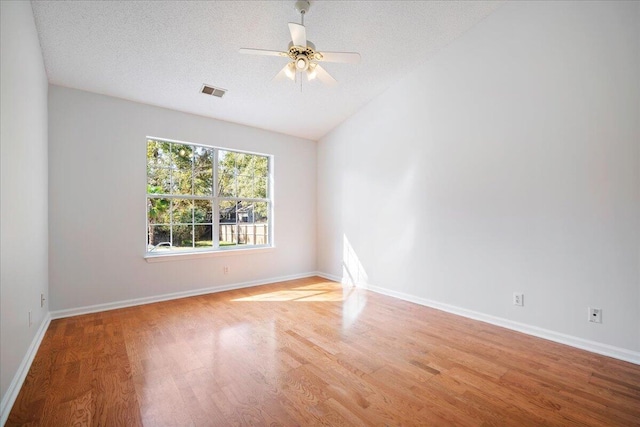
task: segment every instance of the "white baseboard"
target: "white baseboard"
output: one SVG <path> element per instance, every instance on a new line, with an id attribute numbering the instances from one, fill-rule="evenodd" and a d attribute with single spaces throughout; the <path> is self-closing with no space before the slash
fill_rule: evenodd
<path id="1" fill-rule="evenodd" d="M 51 321 L 51 315 L 47 313 L 40 325 L 29 347 L 27 352 L 23 358 L 0 404 L 0 426 L 4 426 L 8 418 L 13 405 L 24 382 L 41 343 Z"/>
<path id="2" fill-rule="evenodd" d="M 447 312 L 520 332 L 602 355 L 611 357 L 632 363 L 640 365 L 640 353 L 626 349 L 597 342 L 518 322 L 482 313 L 443 303 L 371 285 L 363 285 L 362 287 L 371 291 Z"/>
<path id="3" fill-rule="evenodd" d="M 172 293 L 154 296 L 138 298 L 107 303 L 68 309 L 51 311 L 51 319 L 57 319 L 111 310 L 182 298 L 244 288 L 265 285 L 279 282 L 317 276 L 317 272 L 309 272 L 300 274 L 263 279 L 232 284 L 186 291 Z"/>
<path id="4" fill-rule="evenodd" d="M 315 275 L 326 279 L 329 280 L 341 283 L 343 282 L 342 278 L 341 278 L 338 276 L 333 275 L 326 273 L 318 271 L 317 272 L 316 270 Z"/>
<path id="5" fill-rule="evenodd" d="M 357 286 L 374 292 L 447 312 L 520 332 L 602 355 L 640 365 L 640 353 L 630 350 L 593 341 L 522 323 L 478 312 L 396 291 L 368 284 L 358 284 Z M 318 272 L 318 276 L 341 282 L 341 278 L 329 274 Z"/>

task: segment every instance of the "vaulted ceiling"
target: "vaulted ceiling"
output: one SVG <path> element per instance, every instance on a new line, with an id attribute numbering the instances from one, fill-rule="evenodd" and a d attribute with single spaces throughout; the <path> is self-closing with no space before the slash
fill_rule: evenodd
<path id="1" fill-rule="evenodd" d="M 298 83 L 272 80 L 286 62 L 284 58 L 238 54 L 238 49 L 244 47 L 286 51 L 290 38 L 287 22 L 300 22 L 300 16 L 294 8 L 294 1 L 31 1 L 50 83 L 93 92 L 317 140 L 395 82 L 492 12 L 501 3 L 477 1 L 313 1 L 305 20 L 307 35 L 319 51 L 358 51 L 362 58 L 359 64 L 324 63 L 323 67 L 338 80 L 337 86 L 327 87 L 316 81 Z M 203 83 L 227 89 L 223 98 L 202 95 L 199 91 Z"/>

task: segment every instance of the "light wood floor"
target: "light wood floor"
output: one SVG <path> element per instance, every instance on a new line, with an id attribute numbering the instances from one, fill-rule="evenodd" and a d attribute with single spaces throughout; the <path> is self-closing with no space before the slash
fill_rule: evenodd
<path id="1" fill-rule="evenodd" d="M 196 297 L 52 321 L 6 425 L 190 426 L 277 425 L 377 425 L 616 426 L 640 426 L 640 366 L 601 356 L 366 291 L 349 289 L 317 277 L 248 289 Z"/>

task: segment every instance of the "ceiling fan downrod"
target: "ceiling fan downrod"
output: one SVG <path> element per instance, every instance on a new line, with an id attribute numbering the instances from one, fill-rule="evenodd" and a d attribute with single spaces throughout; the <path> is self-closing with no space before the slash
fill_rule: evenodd
<path id="1" fill-rule="evenodd" d="M 301 15 L 301 25 L 305 26 L 304 25 L 304 17 L 306 13 L 307 13 L 310 7 L 310 1 L 302 0 L 297 0 L 294 6 L 296 11 L 298 11 Z"/>

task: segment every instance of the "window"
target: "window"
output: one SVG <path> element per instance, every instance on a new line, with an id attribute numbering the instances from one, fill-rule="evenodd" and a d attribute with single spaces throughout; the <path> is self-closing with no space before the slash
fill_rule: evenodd
<path id="1" fill-rule="evenodd" d="M 272 204 L 270 187 L 272 164 L 270 156 L 165 140 L 147 139 L 147 254 L 181 252 L 208 251 L 271 246 L 272 238 L 271 214 Z"/>

